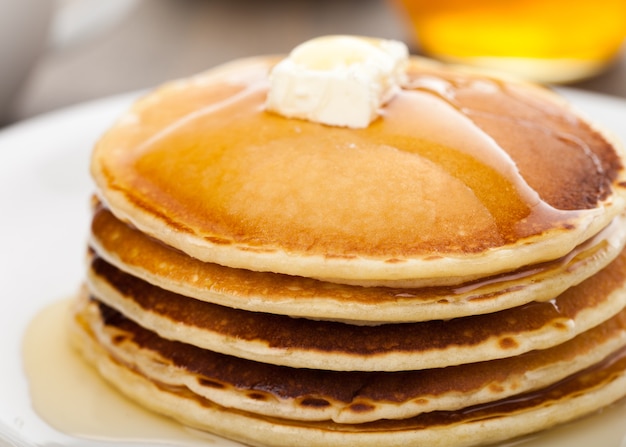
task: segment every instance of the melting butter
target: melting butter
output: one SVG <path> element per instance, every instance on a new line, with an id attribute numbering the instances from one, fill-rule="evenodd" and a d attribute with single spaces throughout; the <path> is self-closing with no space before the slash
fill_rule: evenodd
<path id="1" fill-rule="evenodd" d="M 329 125 L 362 128 L 366 127 L 378 116 L 380 107 L 390 100 L 399 89 L 404 79 L 406 66 L 408 62 L 408 50 L 405 44 L 398 41 L 348 36 L 324 36 L 306 42 L 296 47 L 289 56 L 274 67 L 271 74 L 271 85 L 266 104 L 267 109 L 291 118 L 300 118 Z"/>

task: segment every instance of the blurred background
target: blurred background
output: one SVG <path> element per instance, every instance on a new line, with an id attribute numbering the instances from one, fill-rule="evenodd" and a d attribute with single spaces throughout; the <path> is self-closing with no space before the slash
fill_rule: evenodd
<path id="1" fill-rule="evenodd" d="M 414 53 L 517 71 L 545 82 L 567 83 L 571 87 L 626 98 L 626 52 L 623 41 L 626 31 L 626 0 L 600 0 L 582 2 L 584 9 L 575 9 L 576 0 L 519 0 L 513 1 L 485 0 L 486 4 L 469 11 L 468 6 L 481 3 L 453 0 L 25 0 L 0 0 L 0 125 L 5 125 L 66 106 L 98 98 L 152 87 L 171 79 L 186 76 L 238 57 L 272 53 L 285 53 L 306 39 L 325 34 L 356 34 L 404 40 Z M 560 60 L 556 66 L 543 66 L 548 59 Z M 512 7 L 519 3 L 533 4 L 529 9 Z M 541 66 L 526 63 L 535 57 L 541 60 Z M 538 11 L 539 5 L 551 5 L 551 11 Z M 515 44 L 521 33 L 525 47 Z M 583 60 L 579 67 L 569 63 L 573 60 Z M 497 5 L 508 5 L 504 10 L 495 11 Z M 602 34 L 594 40 L 596 29 Z"/>

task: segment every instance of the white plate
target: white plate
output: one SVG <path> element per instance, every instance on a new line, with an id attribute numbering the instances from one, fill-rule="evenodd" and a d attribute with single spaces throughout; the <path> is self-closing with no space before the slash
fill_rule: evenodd
<path id="1" fill-rule="evenodd" d="M 64 435 L 51 428 L 32 411 L 28 389 L 22 366 L 21 340 L 28 323 L 47 304 L 69 296 L 74 292 L 82 277 L 84 247 L 89 223 L 89 199 L 92 189 L 88 173 L 88 160 L 91 148 L 98 137 L 137 95 L 131 94 L 102 100 L 66 109 L 14 125 L 0 132 L 0 305 L 0 446 L 64 446 L 77 445 L 88 447 L 112 445 L 103 441 L 88 441 Z M 626 100 L 561 88 L 562 93 L 589 117 L 602 124 L 626 141 Z M 576 440 L 559 435 L 540 445 L 554 447 L 574 447 Z M 626 417 L 626 406 L 620 406 L 617 416 L 613 415 L 610 424 L 618 424 L 623 428 Z M 585 430 L 589 436 L 582 440 L 580 446 L 588 446 L 594 438 L 594 425 Z M 614 444 L 601 447 L 626 447 L 625 432 Z M 234 445 L 229 442 L 218 440 L 215 446 Z"/>

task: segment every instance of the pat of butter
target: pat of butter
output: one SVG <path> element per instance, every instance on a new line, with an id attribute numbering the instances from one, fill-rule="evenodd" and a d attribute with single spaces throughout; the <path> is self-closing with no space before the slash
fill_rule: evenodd
<path id="1" fill-rule="evenodd" d="M 362 128 L 366 127 L 379 115 L 381 107 L 393 97 L 403 84 L 408 56 L 408 50 L 405 44 L 398 41 L 348 36 L 324 36 L 306 42 L 294 48 L 287 58 L 278 63 L 272 70 L 270 78 L 270 90 L 267 97 L 266 105 L 267 109 L 287 117 L 304 119 L 329 125 Z"/>

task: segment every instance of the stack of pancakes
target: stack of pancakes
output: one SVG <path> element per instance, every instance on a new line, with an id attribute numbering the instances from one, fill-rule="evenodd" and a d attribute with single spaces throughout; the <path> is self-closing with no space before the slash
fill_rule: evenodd
<path id="1" fill-rule="evenodd" d="M 366 129 L 332 127 L 269 113 L 264 107 L 274 57 L 241 60 L 185 80 L 169 83 L 138 101 L 96 144 L 91 167 L 96 184 L 86 283 L 73 309 L 72 340 L 107 380 L 137 402 L 186 424 L 252 445 L 284 446 L 405 445 L 461 446 L 490 443 L 536 431 L 593 412 L 626 395 L 626 245 L 624 158 L 618 145 L 552 93 L 534 86 L 411 57 L 407 83 Z"/>

